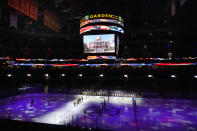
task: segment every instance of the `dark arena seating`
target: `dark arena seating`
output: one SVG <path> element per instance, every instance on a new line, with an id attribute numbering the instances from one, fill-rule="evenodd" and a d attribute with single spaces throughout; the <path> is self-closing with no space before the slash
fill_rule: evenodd
<path id="1" fill-rule="evenodd" d="M 156 130 L 193 131 L 197 130 L 197 94 L 197 19 L 195 19 L 197 0 L 122 0 L 52 0 L 48 1 L 44 0 L 0 0 L 0 129 L 13 130 L 59 130 L 82 131 L 108 131 L 112 130 L 119 131 L 127 131 L 134 130 L 139 131 L 150 130 Z"/>

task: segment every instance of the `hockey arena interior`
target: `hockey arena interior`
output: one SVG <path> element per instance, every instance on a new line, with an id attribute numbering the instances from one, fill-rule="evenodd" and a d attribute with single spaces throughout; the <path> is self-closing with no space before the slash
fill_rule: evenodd
<path id="1" fill-rule="evenodd" d="M 51 130 L 88 131 L 172 131 L 197 131 L 197 126 L 197 21 L 196 17 L 197 7 L 197 0 L 191 0 L 76 0 L 0 0 L 0 128 L 9 130 Z"/>

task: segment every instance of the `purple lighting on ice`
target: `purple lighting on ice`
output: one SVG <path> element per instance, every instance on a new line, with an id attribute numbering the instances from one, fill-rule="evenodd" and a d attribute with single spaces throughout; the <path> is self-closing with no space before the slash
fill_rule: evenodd
<path id="1" fill-rule="evenodd" d="M 134 100 L 130 97 L 109 97 L 108 101 L 108 97 L 94 96 L 83 96 L 84 100 L 80 104 L 74 105 L 74 102 L 78 96 L 71 95 L 57 94 L 28 94 L 2 99 L 0 101 L 0 118 L 8 118 L 9 114 L 11 119 L 16 120 L 28 121 L 46 123 L 62 125 L 66 125 L 69 123 L 73 126 L 78 126 L 82 127 L 95 128 L 97 127 L 103 129 L 127 131 L 134 130 L 172 130 L 176 131 L 181 130 L 197 130 L 197 105 L 197 101 L 193 100 L 155 99 L 145 98 L 138 98 Z"/>

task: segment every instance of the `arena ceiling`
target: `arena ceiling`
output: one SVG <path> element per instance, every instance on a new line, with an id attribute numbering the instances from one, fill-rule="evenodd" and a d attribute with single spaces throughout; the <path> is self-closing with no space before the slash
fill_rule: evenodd
<path id="1" fill-rule="evenodd" d="M 49 0 L 36 0 L 39 4 L 39 15 L 42 19 L 44 15 L 43 11 L 45 8 L 57 16 L 60 21 L 61 31 L 59 34 L 51 30 L 44 26 L 42 20 L 38 23 L 34 22 L 33 26 L 39 26 L 39 32 L 33 33 L 29 32 L 29 33 L 18 32 L 11 35 L 14 37 L 19 36 L 22 42 L 24 38 L 28 41 L 34 39 L 32 36 L 35 36 L 35 40 L 41 41 L 47 45 L 45 47 L 51 46 L 51 49 L 54 45 L 54 42 L 50 39 L 46 42 L 44 37 L 48 36 L 53 36 L 55 42 L 57 38 L 63 38 L 61 43 L 66 43 L 66 47 L 67 46 L 77 52 L 82 52 L 82 46 L 79 36 L 79 27 L 81 18 L 88 14 L 103 13 L 109 13 L 118 15 L 122 16 L 125 22 L 125 34 L 122 36 L 124 37 L 121 41 L 120 52 L 129 52 L 131 56 L 136 57 L 141 56 L 135 54 L 142 54 L 142 53 L 146 47 L 152 53 L 152 57 L 156 57 L 165 56 L 162 54 L 168 54 L 165 52 L 161 53 L 161 50 L 165 50 L 169 42 L 172 41 L 172 45 L 174 46 L 177 56 L 189 56 L 196 55 L 196 51 L 197 43 L 196 39 L 197 35 L 196 33 L 197 27 L 197 19 L 195 19 L 195 14 L 197 11 L 196 5 L 197 1 L 195 0 L 187 0 L 183 6 L 180 6 L 180 0 L 176 0 L 176 12 L 174 16 L 171 15 L 171 0 Z M 1 32 L 3 33 L 5 38 L 0 38 L 1 39 L 9 38 L 10 34 L 9 29 Z M 2 0 L 0 3 L 2 6 L 1 2 L 5 1 L 5 6 L 7 6 L 7 0 Z M 23 37 L 23 35 L 27 36 L 27 33 L 29 37 Z M 40 46 L 40 44 L 33 44 L 37 46 Z M 12 47 L 16 48 L 14 43 Z M 9 14 L 7 18 L 9 21 Z M 193 51 L 195 53 L 190 53 Z M 56 52 L 60 52 L 59 50 Z"/>
<path id="2" fill-rule="evenodd" d="M 194 18 L 194 14 L 196 10 L 195 5 L 195 0 L 190 0 L 186 1 L 185 5 L 180 7 L 180 4 L 178 0 L 176 2 L 176 14 L 172 17 L 170 12 L 171 6 L 171 0 L 137 0 L 133 1 L 129 0 L 50 0 L 50 2 L 45 0 L 37 0 L 42 6 L 47 8 L 57 15 L 60 19 L 62 24 L 62 28 L 70 30 L 70 27 L 74 26 L 79 25 L 79 21 L 83 16 L 87 14 L 98 13 L 112 13 L 120 15 L 125 19 L 125 24 L 127 32 L 146 31 L 160 31 L 181 30 L 180 26 L 181 27 L 186 26 L 184 29 L 187 27 L 190 28 L 196 27 Z"/>

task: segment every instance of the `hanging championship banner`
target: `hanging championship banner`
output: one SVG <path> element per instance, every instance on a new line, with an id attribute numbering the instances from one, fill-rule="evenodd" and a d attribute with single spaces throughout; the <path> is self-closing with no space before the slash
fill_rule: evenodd
<path id="1" fill-rule="evenodd" d="M 30 0 L 20 0 L 20 12 L 28 16 L 29 16 L 30 10 Z"/>
<path id="2" fill-rule="evenodd" d="M 30 15 L 29 16 L 36 21 L 38 20 L 38 5 L 34 0 L 30 0 Z"/>
<path id="3" fill-rule="evenodd" d="M 56 16 L 55 16 L 51 13 L 45 9 L 44 12 L 44 25 L 53 30 L 57 32 L 59 32 L 59 21 Z"/>
<path id="4" fill-rule="evenodd" d="M 20 1 L 18 0 L 8 0 L 8 6 L 9 6 L 17 10 L 21 9 L 20 8 Z"/>
<path id="5" fill-rule="evenodd" d="M 16 13 L 11 13 L 10 16 L 10 27 L 12 27 L 16 29 L 17 29 L 17 25 L 18 21 L 17 23 L 18 19 Z"/>
<path id="6" fill-rule="evenodd" d="M 186 1 L 187 0 L 180 0 L 180 6 L 183 6 Z"/>
<path id="7" fill-rule="evenodd" d="M 175 2 L 175 0 L 171 0 L 171 12 L 172 16 L 174 16 L 176 11 Z"/>
<path id="8" fill-rule="evenodd" d="M 53 16 L 52 22 L 52 26 L 53 30 L 56 30 L 54 31 L 59 32 L 59 22 L 56 16 Z"/>
<path id="9" fill-rule="evenodd" d="M 1 7 L 0 9 L 0 24 L 1 22 Z"/>
<path id="10" fill-rule="evenodd" d="M 48 12 L 45 8 L 44 13 L 44 25 L 50 28 L 51 26 L 51 21 L 50 23 L 51 16 L 50 12 Z"/>

